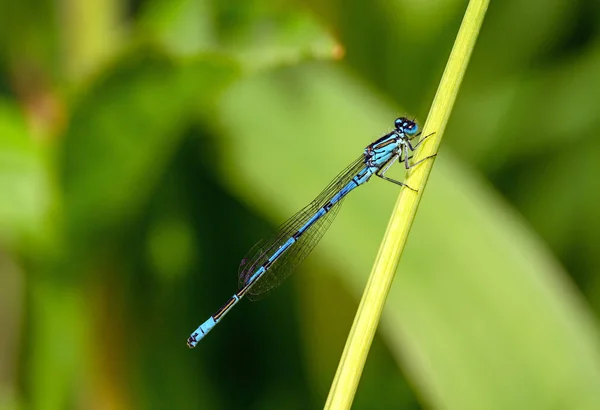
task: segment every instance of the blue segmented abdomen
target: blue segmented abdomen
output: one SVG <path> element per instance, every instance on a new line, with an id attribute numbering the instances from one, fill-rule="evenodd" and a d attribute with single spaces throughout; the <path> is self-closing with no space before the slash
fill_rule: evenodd
<path id="1" fill-rule="evenodd" d="M 353 163 L 329 185 L 314 201 L 283 224 L 272 237 L 258 243 L 242 261 L 239 274 L 239 286 L 250 299 L 254 299 L 279 285 L 304 259 L 320 239 L 335 217 L 344 198 L 349 192 L 368 180 L 375 170 L 365 165 L 365 159 L 363 155 Z M 252 283 L 250 289 L 244 289 L 248 283 Z M 259 270 L 264 267 L 264 271 Z"/>

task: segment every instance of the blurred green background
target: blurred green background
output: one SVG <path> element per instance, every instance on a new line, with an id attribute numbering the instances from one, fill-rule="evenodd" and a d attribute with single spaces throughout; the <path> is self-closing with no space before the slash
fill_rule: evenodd
<path id="1" fill-rule="evenodd" d="M 398 115 L 425 119 L 467 3 L 463 0 L 418 1 L 154 0 L 0 0 L 0 409 L 317 409 L 323 406 L 354 314 L 399 188 L 378 179 L 352 193 L 324 241 L 286 284 L 259 303 L 242 302 L 195 350 L 186 349 L 186 337 L 236 291 L 238 263 L 250 247 L 308 202 L 368 144 L 389 130 Z M 354 402 L 354 409 L 600 409 L 600 341 L 597 316 L 600 309 L 600 252 L 598 100 L 600 93 L 600 4 L 593 0 L 507 0 L 492 2 L 406 249 Z M 391 172 L 402 179 L 401 166 Z"/>

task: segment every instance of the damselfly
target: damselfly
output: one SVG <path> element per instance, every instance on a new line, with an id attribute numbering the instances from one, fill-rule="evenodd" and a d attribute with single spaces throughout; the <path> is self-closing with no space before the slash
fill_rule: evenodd
<path id="1" fill-rule="evenodd" d="M 334 219 L 346 195 L 355 188 L 367 182 L 373 175 L 415 191 L 402 182 L 386 177 L 385 174 L 395 161 L 403 162 L 407 170 L 432 157 L 427 157 L 415 163 L 410 163 L 411 153 L 424 141 L 427 135 L 412 146 L 411 141 L 420 134 L 416 122 L 403 118 L 397 118 L 395 122 L 395 129 L 367 146 L 362 155 L 344 170 L 308 205 L 288 220 L 270 237 L 261 241 L 254 246 L 242 261 L 239 271 L 239 290 L 218 311 L 195 330 L 188 339 L 187 344 L 191 349 L 246 295 L 250 300 L 276 287 L 302 262 L 319 241 Z"/>

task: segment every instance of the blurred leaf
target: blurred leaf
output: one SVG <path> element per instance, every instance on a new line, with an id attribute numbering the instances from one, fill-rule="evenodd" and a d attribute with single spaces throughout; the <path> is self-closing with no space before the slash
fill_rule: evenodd
<path id="1" fill-rule="evenodd" d="M 41 148 L 33 138 L 28 128 L 23 115 L 19 109 L 6 100 L 0 100 L 0 195 L 3 199 L 0 203 L 0 239 L 10 241 L 21 239 L 24 234 L 31 234 L 39 228 L 44 216 L 50 205 L 50 186 Z"/>
<path id="2" fill-rule="evenodd" d="M 472 175 L 452 160 L 449 153 L 442 152 L 422 205 L 395 285 L 391 293 L 381 330 L 398 360 L 419 388 L 424 402 L 437 408 L 525 408 L 536 409 L 559 408 L 596 409 L 600 404 L 598 334 L 591 318 L 555 263 L 514 215 Z M 275 219 L 280 220 L 310 200 L 328 181 L 322 175 L 333 174 L 362 152 L 363 147 L 389 129 L 393 119 L 393 110 L 381 103 L 355 79 L 336 70 L 319 65 L 274 73 L 242 82 L 227 93 L 221 106 L 220 127 L 227 138 L 223 174 L 234 189 L 255 207 L 271 206 L 283 210 Z M 331 263 L 339 266 L 340 278 L 357 296 L 361 293 L 397 190 L 392 186 L 376 180 L 353 195 L 320 250 L 328 253 Z M 326 307 L 335 294 L 320 302 Z"/>
<path id="3" fill-rule="evenodd" d="M 143 58 L 125 62 L 92 88 L 74 110 L 72 123 L 65 140 L 65 157 L 64 180 L 66 209 L 72 228 L 86 231 L 89 236 L 95 230 L 118 225 L 138 210 L 161 174 L 174 149 L 178 146 L 181 133 L 193 119 L 193 114 L 200 106 L 208 108 L 223 87 L 236 78 L 237 68 L 228 61 L 214 56 L 205 56 L 179 65 L 158 56 L 153 58 Z"/>
<path id="4" fill-rule="evenodd" d="M 157 41 L 167 50 L 177 55 L 193 55 L 206 50 L 215 49 L 216 43 L 214 21 L 214 15 L 210 2 L 206 0 L 156 0 L 144 3 L 145 7 L 140 14 L 137 24 L 140 31 L 144 36 L 156 37 Z"/>
<path id="5" fill-rule="evenodd" d="M 150 265 L 154 267 L 163 280 L 167 283 L 181 278 L 187 270 L 189 270 L 197 258 L 197 254 L 201 252 L 193 232 L 185 219 L 171 216 L 160 220 L 150 228 L 147 250 Z"/>
<path id="6" fill-rule="evenodd" d="M 496 80 L 503 80 L 527 69 L 562 41 L 562 37 L 572 28 L 575 21 L 574 17 L 578 8 L 569 0 L 531 0 L 525 3 L 518 0 L 505 1 L 492 3 L 478 41 L 478 46 L 473 54 L 473 61 L 469 68 L 469 81 L 464 85 L 466 89 L 473 87 L 482 91 L 480 81 L 489 84 Z"/>
<path id="7" fill-rule="evenodd" d="M 575 279 L 581 282 L 586 291 L 585 280 L 580 273 L 596 265 L 600 256 L 597 246 L 600 242 L 600 219 L 598 218 L 597 205 L 600 201 L 600 191 L 590 188 L 596 183 L 596 176 L 600 174 L 600 141 L 596 140 L 597 127 L 591 127 L 588 131 L 581 135 L 582 140 L 574 151 L 576 155 L 561 158 L 562 152 L 553 157 L 540 153 L 540 157 L 532 159 L 529 171 L 523 178 L 523 184 L 517 186 L 516 197 L 524 215 L 560 256 L 566 259 L 577 268 Z"/>
<path id="8" fill-rule="evenodd" d="M 597 74 L 600 69 L 600 42 L 575 58 L 564 61 L 552 66 L 530 71 L 520 76 L 504 80 L 499 80 L 483 89 L 479 87 L 466 91 L 461 97 L 456 120 L 452 122 L 458 138 L 454 142 L 461 150 L 462 154 L 489 170 L 494 170 L 509 162 L 545 152 L 558 158 L 556 147 L 563 144 L 575 144 L 584 139 L 587 131 L 598 126 L 598 119 L 594 108 L 596 96 L 600 93 L 600 84 L 597 80 Z M 479 112 L 478 116 L 473 116 L 472 112 Z"/>
<path id="9" fill-rule="evenodd" d="M 506 149 L 524 156 L 542 150 L 549 152 L 556 152 L 557 144 L 575 144 L 583 138 L 584 132 L 599 125 L 597 113 L 593 107 L 596 101 L 595 96 L 600 94 L 600 84 L 597 80 L 597 74 L 600 69 L 600 41 L 595 46 L 585 50 L 579 57 L 570 59 L 543 72 L 534 72 L 522 84 L 509 113 L 508 118 L 512 118 L 519 127 L 510 133 Z M 532 115 L 538 120 L 533 123 L 530 119 Z"/>
<path id="10" fill-rule="evenodd" d="M 593 100 L 598 91 L 597 73 L 600 65 L 600 51 L 597 40 L 591 34 L 587 39 L 585 31 L 594 29 L 581 24 L 581 19 L 593 19 L 591 2 L 569 2 L 562 0 L 553 0 L 551 4 L 541 1 L 524 3 L 516 1 L 495 3 L 489 8 L 493 11 L 482 31 L 480 42 L 473 55 L 473 63 L 469 70 L 449 130 L 457 134 L 452 143 L 468 160 L 489 171 L 498 171 L 502 166 L 518 160 L 523 161 L 542 150 L 555 151 L 557 143 L 581 139 L 580 132 L 597 123 Z M 513 22 L 516 11 L 521 16 L 517 22 Z M 576 47 L 581 47 L 578 53 L 568 52 Z"/>
<path id="11" fill-rule="evenodd" d="M 327 23 L 334 28 L 347 52 L 346 62 L 366 79 L 376 85 L 389 96 L 416 114 L 425 115 L 435 91 L 435 85 L 443 70 L 467 4 L 465 0 L 451 0 L 437 1 L 433 7 L 425 2 L 406 0 L 367 2 L 355 2 L 350 8 L 345 1 L 335 0 L 327 2 L 311 1 L 311 5 Z"/>
<path id="12" fill-rule="evenodd" d="M 84 379 L 87 360 L 93 357 L 86 350 L 89 346 L 89 340 L 85 340 L 85 335 L 90 333 L 91 315 L 89 303 L 83 298 L 78 289 L 70 286 L 60 286 L 44 277 L 40 280 L 32 280 L 28 285 L 31 301 L 29 308 L 32 317 L 28 324 L 29 332 L 25 332 L 25 344 L 31 344 L 25 363 L 26 382 L 30 391 L 30 405 L 32 409 L 48 410 L 72 407 L 72 388 Z"/>
<path id="13" fill-rule="evenodd" d="M 233 2 L 228 9 L 222 10 L 221 18 L 224 28 L 222 35 L 224 48 L 229 51 L 241 61 L 244 67 L 250 70 L 258 70 L 281 65 L 294 65 L 308 59 L 331 59 L 340 57 L 344 52 L 323 26 L 307 11 L 297 8 L 292 8 L 285 2 L 276 7 L 265 1 L 258 5 L 253 2 L 241 3 L 246 5 L 246 10 L 240 10 L 240 2 Z"/>
<path id="14" fill-rule="evenodd" d="M 264 69 L 275 66 L 296 64 L 307 59 L 326 59 L 339 58 L 343 51 L 324 27 L 307 11 L 290 2 L 285 1 L 277 5 L 265 0 L 248 2 L 196 0 L 160 0 L 149 3 L 141 18 L 141 28 L 143 33 L 157 37 L 159 43 L 176 55 L 188 55 L 208 50 L 223 52 L 238 60 L 243 68 L 251 71 Z"/>
<path id="15" fill-rule="evenodd" d="M 41 72 L 47 77 L 56 77 L 59 71 L 58 57 L 60 46 L 58 21 L 56 17 L 55 0 L 24 0 L 19 2 L 7 1 L 0 2 L 0 53 L 4 67 L 14 70 L 14 74 L 28 76 L 30 80 Z"/>
<path id="16" fill-rule="evenodd" d="M 24 284 L 25 280 L 24 273 L 10 256 L 0 249 L 0 271 L 1 275 L 0 298 L 0 325 L 2 329 L 0 336 L 0 409 L 13 410 L 19 409 L 20 399 L 17 378 L 20 354 L 23 350 L 21 329 L 24 323 Z"/>
<path id="17" fill-rule="evenodd" d="M 60 0 L 60 25 L 62 45 L 61 55 L 63 59 L 62 64 L 70 80 L 80 80 L 99 70 L 114 54 L 123 43 L 122 38 L 125 34 L 123 1 L 117 0 L 88 0 L 84 2 L 76 0 Z"/>

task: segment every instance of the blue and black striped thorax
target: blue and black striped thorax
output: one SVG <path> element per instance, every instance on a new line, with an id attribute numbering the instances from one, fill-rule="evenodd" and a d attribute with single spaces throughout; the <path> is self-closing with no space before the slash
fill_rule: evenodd
<path id="1" fill-rule="evenodd" d="M 366 165 L 373 168 L 378 169 L 382 168 L 391 158 L 400 153 L 407 141 L 418 132 L 418 126 L 414 121 L 403 118 L 398 118 L 395 122 L 395 129 L 391 132 L 383 136 L 371 144 L 367 146 L 364 152 Z"/>

